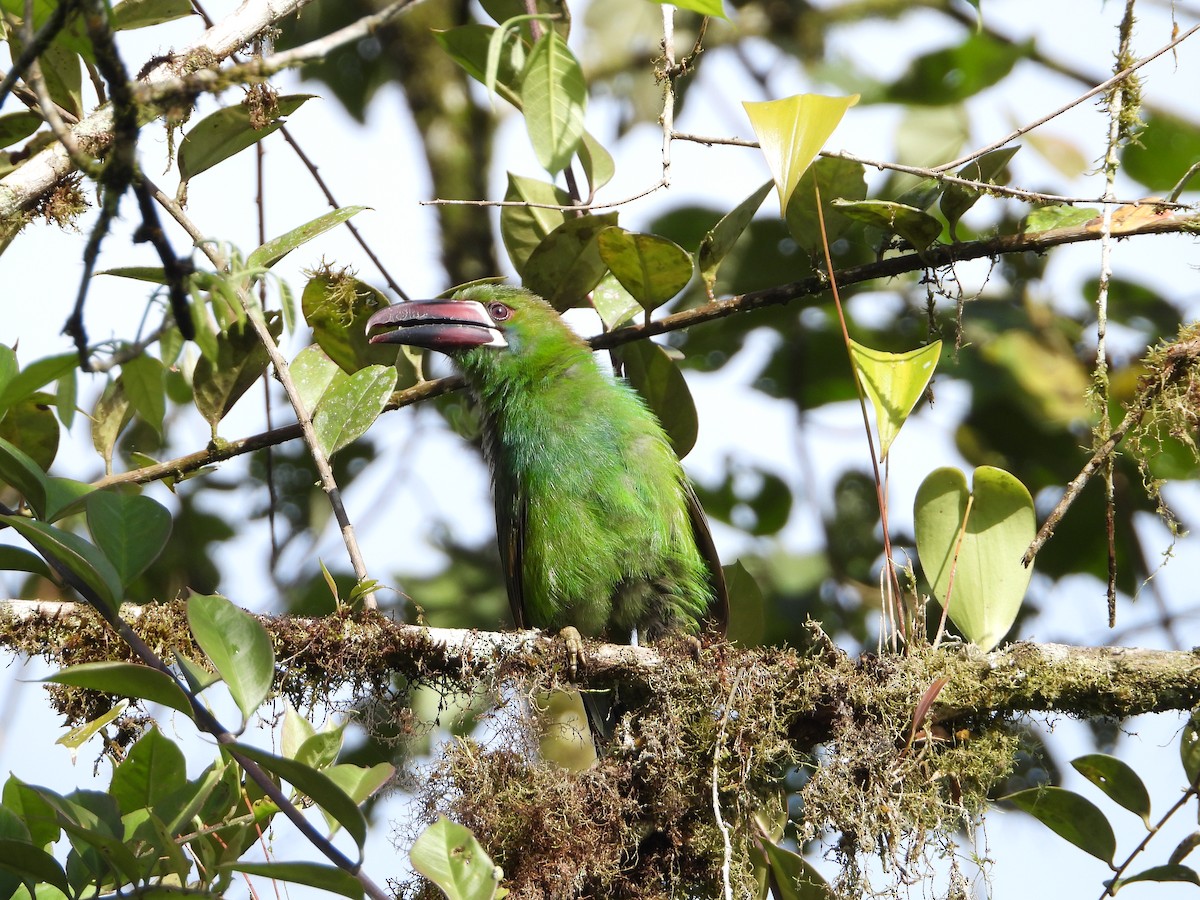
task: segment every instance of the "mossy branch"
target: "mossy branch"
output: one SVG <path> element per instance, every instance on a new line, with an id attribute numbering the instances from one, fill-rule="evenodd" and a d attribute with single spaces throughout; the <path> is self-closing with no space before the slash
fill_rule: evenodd
<path id="1" fill-rule="evenodd" d="M 1117 718 L 1200 706 L 1200 652 L 1118 647 L 1087 647 L 1019 642 L 985 654 L 967 645 L 949 645 L 935 651 L 853 658 L 831 647 L 807 656 L 791 648 L 742 649 L 725 643 L 706 646 L 697 657 L 687 641 L 653 648 L 588 642 L 585 665 L 573 685 L 600 689 L 620 683 L 650 692 L 691 691 L 722 696 L 735 673 L 758 689 L 760 700 L 790 721 L 789 731 L 808 747 L 825 741 L 834 718 L 876 718 L 882 709 L 913 710 L 927 686 L 939 677 L 949 679 L 932 710 L 933 723 L 1038 712 Z M 359 692 L 390 684 L 397 675 L 413 683 L 430 682 L 452 690 L 474 691 L 482 684 L 531 679 L 546 687 L 568 684 L 562 640 L 536 631 L 496 632 L 418 626 L 397 622 L 383 615 L 346 613 L 319 617 L 260 616 L 275 643 L 280 665 L 279 692 L 303 703 L 345 686 Z M 67 602 L 0 600 L 0 645 L 25 656 L 41 656 L 58 665 L 107 660 L 128 651 L 107 639 L 107 626 L 88 605 Z M 122 607 L 122 615 L 150 646 L 175 647 L 187 629 L 183 602 Z"/>

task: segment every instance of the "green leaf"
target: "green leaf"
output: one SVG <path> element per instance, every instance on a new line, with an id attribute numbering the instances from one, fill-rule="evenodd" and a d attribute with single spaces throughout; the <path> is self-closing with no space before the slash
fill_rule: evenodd
<path id="1" fill-rule="evenodd" d="M 1025 219 L 1022 232 L 1026 234 L 1038 233 L 1058 228 L 1071 228 L 1079 226 L 1096 217 L 1097 213 L 1092 209 L 1074 206 L 1050 205 L 1036 208 Z"/>
<path id="2" fill-rule="evenodd" d="M 1019 144 L 987 152 L 966 165 L 956 173 L 958 177 L 968 180 L 985 183 L 994 183 L 1012 157 L 1020 148 Z M 945 186 L 939 205 L 942 213 L 948 221 L 951 239 L 957 240 L 956 229 L 958 221 L 975 203 L 982 194 L 979 190 L 951 183 Z"/>
<path id="3" fill-rule="evenodd" d="M 58 561 L 91 592 L 86 598 L 89 602 L 103 604 L 105 608 L 101 612 L 115 617 L 119 600 L 122 596 L 122 585 L 116 571 L 100 550 L 77 535 L 38 521 L 18 516 L 3 515 L 0 519 L 12 527 L 44 555 Z"/>
<path id="4" fill-rule="evenodd" d="M 249 321 L 231 326 L 217 336 L 217 356 L 214 361 L 202 355 L 196 364 L 193 379 L 196 406 L 215 431 L 217 425 L 233 407 L 236 402 L 264 373 L 269 363 L 269 356 Z M 273 313 L 268 322 L 268 330 L 276 339 L 281 332 L 281 318 Z"/>
<path id="5" fill-rule="evenodd" d="M 594 193 L 610 182 L 615 173 L 615 164 L 611 155 L 590 133 L 585 130 L 582 137 L 582 141 L 578 150 L 580 163 L 588 182 L 590 194 Z"/>
<path id="6" fill-rule="evenodd" d="M 367 830 L 366 820 L 361 810 L 345 792 L 325 774 L 303 763 L 277 756 L 253 747 L 237 744 L 235 749 L 291 785 L 312 800 L 334 819 L 353 838 L 360 850 L 364 846 Z"/>
<path id="7" fill-rule="evenodd" d="M 569 218 L 564 210 L 532 206 L 502 206 L 500 213 L 500 229 L 501 237 L 514 267 L 520 275 L 524 276 L 527 262 L 532 254 L 545 239 Z M 505 196 L 505 201 L 568 207 L 572 199 L 566 192 L 548 183 L 508 173 L 508 185 Z"/>
<path id="8" fill-rule="evenodd" d="M 313 95 L 279 95 L 270 122 L 256 129 L 252 124 L 250 110 L 242 105 L 225 108 L 207 116 L 189 129 L 179 146 L 177 160 L 180 178 L 183 183 L 253 145 L 280 128 L 285 122 L 285 117 L 293 113 Z"/>
<path id="9" fill-rule="evenodd" d="M 9 147 L 31 136 L 41 127 L 43 120 L 37 113 L 30 111 L 23 111 L 0 115 L 0 147 Z"/>
<path id="10" fill-rule="evenodd" d="M 1194 710 L 1183 730 L 1180 742 L 1180 751 L 1181 761 L 1190 786 L 1197 786 L 1200 782 L 1200 710 Z"/>
<path id="11" fill-rule="evenodd" d="M 440 888 L 450 900 L 490 900 L 495 897 L 502 875 L 469 829 L 452 822 L 444 816 L 439 816 L 438 820 L 427 828 L 417 839 L 409 853 L 413 867 Z"/>
<path id="12" fill-rule="evenodd" d="M 324 772 L 355 802 L 360 804 L 370 798 L 389 782 L 396 772 L 396 768 L 389 763 L 379 763 L 369 767 L 347 764 L 335 765 Z"/>
<path id="13" fill-rule="evenodd" d="M 777 900 L 832 900 L 834 894 L 820 873 L 801 856 L 770 841 L 764 841 L 759 844 L 765 856 L 772 896 Z"/>
<path id="14" fill-rule="evenodd" d="M 622 347 L 619 354 L 624 366 L 625 377 L 638 392 L 659 420 L 667 434 L 673 450 L 680 459 L 684 458 L 694 445 L 698 432 L 698 419 L 694 403 L 686 382 L 678 366 L 662 347 L 650 341 L 638 341 Z"/>
<path id="15" fill-rule="evenodd" d="M 337 227 L 368 207 L 362 206 L 350 206 L 336 209 L 324 214 L 265 243 L 252 252 L 246 260 L 246 266 L 251 269 L 270 268 L 292 251 L 323 233 Z"/>
<path id="16" fill-rule="evenodd" d="M 0 436 L 0 481 L 6 483 L 20 494 L 36 515 L 43 518 L 45 511 L 48 480 L 43 470 L 27 454 Z"/>
<path id="17" fill-rule="evenodd" d="M 197 694 L 221 680 L 219 674 L 204 667 L 181 651 L 175 650 L 175 664 L 185 679 L 190 690 Z"/>
<path id="18" fill-rule="evenodd" d="M 610 272 L 605 275 L 592 291 L 593 305 L 608 331 L 614 329 L 632 319 L 642 308 L 638 301 L 632 296 Z"/>
<path id="19" fill-rule="evenodd" d="M 1000 469 L 984 466 L 974 469 L 974 494 L 969 493 L 964 473 L 954 468 L 940 468 L 931 473 L 918 488 L 914 510 L 917 549 L 921 565 L 939 603 L 945 607 L 949 602 L 949 616 L 965 637 L 986 651 L 996 646 L 1012 625 L 1025 594 L 1033 570 L 1024 566 L 1021 559 L 1036 533 L 1036 516 L 1030 493 L 1014 476 Z M 974 498 L 960 545 L 959 540 L 969 496 Z"/>
<path id="20" fill-rule="evenodd" d="M 97 733 L 101 731 L 125 713 L 129 703 L 123 700 L 114 705 L 107 712 L 95 719 L 80 724 L 70 729 L 56 740 L 54 744 L 66 747 L 71 753 L 72 762 L 76 761 L 76 751 L 83 746 Z"/>
<path id="21" fill-rule="evenodd" d="M 542 297 L 559 311 L 583 304 L 586 296 L 599 282 L 608 269 L 599 253 L 598 235 L 606 228 L 617 224 L 617 212 L 601 215 L 586 215 L 565 220 L 535 249 L 528 259 L 523 276 L 525 286 Z"/>
<path id="22" fill-rule="evenodd" d="M 157 434 L 161 435 L 166 406 L 165 383 L 165 369 L 160 361 L 150 356 L 143 354 L 124 362 L 121 367 L 121 377 L 125 390 L 125 395 L 133 409 Z"/>
<path id="23" fill-rule="evenodd" d="M 1112 887 L 1112 894 L 1129 883 L 1144 882 L 1155 882 L 1164 883 L 1171 882 L 1190 883 L 1200 887 L 1200 876 L 1192 868 L 1179 864 L 1165 864 L 1152 867 L 1129 877 L 1117 879 Z"/>
<path id="24" fill-rule="evenodd" d="M 0 839 L 0 868 L 13 873 L 27 883 L 50 885 L 69 897 L 72 893 L 66 874 L 61 866 L 51 854 L 27 841 L 8 839 Z M 40 890 L 37 896 L 41 896 Z"/>
<path id="25" fill-rule="evenodd" d="M 35 846 L 44 847 L 59 841 L 61 833 L 55 812 L 39 790 L 23 782 L 14 775 L 10 775 L 3 788 L 3 807 L 17 815 L 29 830 L 30 839 Z"/>
<path id="26" fill-rule="evenodd" d="M 307 740 L 317 735 L 317 731 L 311 722 L 297 711 L 288 700 L 285 704 L 285 710 L 280 747 L 283 756 L 293 759 L 299 759 L 300 750 Z M 338 729 L 339 740 L 337 748 L 334 752 L 334 759 L 340 750 L 340 735 L 344 729 Z M 311 759 L 301 760 L 311 763 Z"/>
<path id="27" fill-rule="evenodd" d="M 0 343 L 0 397 L 6 390 L 8 385 L 19 372 L 19 366 L 15 351 L 6 345 Z"/>
<path id="28" fill-rule="evenodd" d="M 486 85 L 489 79 L 487 74 L 489 53 L 492 38 L 500 29 L 478 23 L 473 23 L 434 32 L 434 37 L 448 55 L 474 79 Z M 517 90 L 520 74 L 511 64 L 511 56 L 503 53 L 499 58 L 499 63 L 491 89 L 517 108 L 521 108 L 521 98 Z"/>
<path id="29" fill-rule="evenodd" d="M 822 215 L 828 240 L 831 245 L 853 226 L 853 221 L 841 212 L 835 204 L 837 200 L 862 200 L 867 195 L 863 164 L 836 158 L 819 158 L 808 169 L 798 183 L 785 215 L 788 230 L 799 246 L 813 255 L 823 255 L 823 242 L 816 204 L 816 187 L 820 191 Z"/>
<path id="30" fill-rule="evenodd" d="M 1172 189 L 1178 181 L 1200 157 L 1200 129 L 1194 121 L 1164 112 L 1143 112 L 1145 121 L 1135 140 L 1126 144 L 1122 152 L 1122 171 L 1155 192 L 1166 192 Z M 1190 188 L 1195 189 L 1194 180 Z"/>
<path id="31" fill-rule="evenodd" d="M 94 541 L 113 565 L 123 585 L 127 586 L 143 572 L 160 554 L 168 541 L 172 527 L 171 513 L 155 500 L 141 494 L 126 494 L 107 491 L 95 491 L 88 496 L 85 504 L 88 526 Z"/>
<path id="32" fill-rule="evenodd" d="M 167 279 L 164 267 L 144 266 L 129 266 L 127 267 L 118 267 L 97 272 L 96 275 L 106 275 L 126 278 L 161 285 L 167 284 Z"/>
<path id="33" fill-rule="evenodd" d="M 692 11 L 704 16 L 710 16 L 724 19 L 728 18 L 723 7 L 723 0 L 653 0 L 659 3 L 667 3 L 678 8 Z"/>
<path id="34" fill-rule="evenodd" d="M 601 259 L 621 284 L 647 311 L 651 311 L 677 295 L 690 281 L 694 268 L 691 256 L 677 243 L 656 235 L 627 232 L 617 226 L 601 231 L 598 236 L 598 246 Z"/>
<path id="35" fill-rule="evenodd" d="M 331 865 L 308 862 L 239 862 L 222 864 L 219 868 L 221 872 L 239 872 L 302 885 L 337 894 L 356 900 L 361 900 L 364 894 L 363 884 L 351 874 Z"/>
<path id="36" fill-rule="evenodd" d="M 848 108 L 857 102 L 859 96 L 836 97 L 813 94 L 798 94 L 781 100 L 743 103 L 774 179 L 780 200 L 780 214 L 784 217 L 789 202 L 801 177 L 837 127 Z"/>
<path id="37" fill-rule="evenodd" d="M 25 452 L 39 469 L 47 472 L 54 463 L 59 448 L 61 428 L 54 412 L 52 396 L 43 392 L 39 392 L 11 406 L 0 420 L 0 438 L 8 440 Z"/>
<path id="38" fill-rule="evenodd" d="M 110 22 L 113 31 L 129 30 L 152 26 L 171 21 L 195 14 L 191 0 L 125 0 L 113 7 Z"/>
<path id="39" fill-rule="evenodd" d="M 831 203 L 837 211 L 852 219 L 904 238 L 918 253 L 922 253 L 941 234 L 942 225 L 934 216 L 922 210 L 893 201 L 872 200 L 845 201 L 836 199 Z"/>
<path id="40" fill-rule="evenodd" d="M 121 433 L 132 417 L 132 412 L 120 380 L 113 380 L 106 385 L 92 413 L 92 437 L 93 445 L 105 462 L 106 471 L 111 471 L 112 458 L 116 443 Z"/>
<path id="41" fill-rule="evenodd" d="M 0 549 L 0 571 L 25 572 L 47 579 L 51 578 L 50 571 L 44 561 L 36 554 L 18 547 L 3 545 Z"/>
<path id="42" fill-rule="evenodd" d="M 1126 809 L 1141 817 L 1149 828 L 1151 809 L 1150 797 L 1142 780 L 1129 765 L 1111 755 L 1097 753 L 1081 756 L 1071 761 L 1071 765 L 1081 774 L 1098 787 L 1110 798 Z"/>
<path id="43" fill-rule="evenodd" d="M 345 724 L 338 727 L 325 729 L 308 736 L 292 754 L 284 754 L 289 758 L 319 770 L 327 770 L 335 761 L 342 748 Z"/>
<path id="44" fill-rule="evenodd" d="M 187 601 L 187 616 L 194 637 L 226 684 L 244 719 L 248 719 L 266 699 L 273 681 L 275 656 L 270 637 L 260 622 L 222 596 L 193 594 Z"/>
<path id="45" fill-rule="evenodd" d="M 875 411 L 880 461 L 886 458 L 890 446 L 931 380 L 940 355 L 941 340 L 905 353 L 891 353 L 872 349 L 850 340 L 850 356 L 859 376 L 860 382 Z"/>
<path id="46" fill-rule="evenodd" d="M 76 369 L 79 363 L 79 356 L 75 352 L 43 358 L 35 361 L 26 366 L 17 374 L 8 379 L 0 395 L 0 412 L 21 401 L 27 399 L 49 383 L 57 381 L 63 375 Z"/>
<path id="47" fill-rule="evenodd" d="M 133 698 L 163 705 L 192 717 L 192 708 L 190 702 L 175 680 L 163 672 L 145 665 L 116 662 L 98 662 L 81 664 L 65 668 L 44 680 L 48 682 L 86 688 L 104 693 Z"/>
<path id="48" fill-rule="evenodd" d="M 568 166 L 582 140 L 584 111 L 586 106 L 587 91 L 581 68 L 565 41 L 557 31 L 550 29 L 545 32 L 531 50 L 522 73 L 520 90 L 527 131 L 539 163 L 550 173 L 557 173 Z"/>
<path id="49" fill-rule="evenodd" d="M 87 497 L 96 490 L 94 485 L 62 477 L 49 477 L 46 484 L 46 498 L 45 521 L 53 522 L 80 511 L 83 507 Z"/>
<path id="50" fill-rule="evenodd" d="M 397 374 L 395 367 L 375 365 L 360 370 L 330 389 L 323 397 L 313 417 L 313 425 L 319 447 L 330 457 L 366 432 L 382 412 L 396 386 Z"/>
<path id="51" fill-rule="evenodd" d="M 185 760 L 182 750 L 153 726 L 135 744 L 114 772 L 109 790 L 124 814 L 138 809 L 155 807 L 171 794 L 183 788 L 187 781 Z"/>
<path id="52" fill-rule="evenodd" d="M 1033 40 L 1019 43 L 999 40 L 980 30 L 970 32 L 960 44 L 923 55 L 913 60 L 904 74 L 890 86 L 879 99 L 889 102 L 941 105 L 956 104 L 997 83 L 1009 73 L 1018 60 L 1030 56 L 1034 48 Z"/>
<path id="53" fill-rule="evenodd" d="M 302 350 L 289 365 L 289 372 L 305 407 L 310 413 L 316 409 L 325 393 L 336 383 L 341 383 L 349 379 L 346 373 L 316 344 L 312 344 Z"/>
<path id="54" fill-rule="evenodd" d="M 768 181 L 724 216 L 702 239 L 697 254 L 697 259 L 701 276 L 711 296 L 719 267 L 750 223 L 766 196 L 774 185 L 774 181 Z"/>
<path id="55" fill-rule="evenodd" d="M 1116 849 L 1116 841 L 1111 825 L 1100 809 L 1080 795 L 1058 787 L 1039 787 L 1021 791 L 1003 798 L 1036 818 L 1061 837 L 1111 866 Z"/>
<path id="56" fill-rule="evenodd" d="M 55 404 L 59 420 L 65 428 L 70 429 L 76 412 L 78 382 L 76 370 L 72 369 L 60 376 L 56 383 Z"/>

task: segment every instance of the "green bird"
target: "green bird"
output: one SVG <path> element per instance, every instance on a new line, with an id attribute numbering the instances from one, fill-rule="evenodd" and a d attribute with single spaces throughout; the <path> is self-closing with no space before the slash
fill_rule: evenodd
<path id="1" fill-rule="evenodd" d="M 583 635 L 619 642 L 698 632 L 703 624 L 724 633 L 727 620 L 727 593 L 719 561 L 702 509 L 661 426 L 634 389 L 602 371 L 588 345 L 568 327 L 548 303 L 523 288 L 477 284 L 457 292 L 451 299 L 399 303 L 374 313 L 367 327 L 371 342 L 405 344 L 448 353 L 481 409 L 484 451 L 492 473 L 501 561 L 513 616 L 518 628 L 575 629 Z"/>

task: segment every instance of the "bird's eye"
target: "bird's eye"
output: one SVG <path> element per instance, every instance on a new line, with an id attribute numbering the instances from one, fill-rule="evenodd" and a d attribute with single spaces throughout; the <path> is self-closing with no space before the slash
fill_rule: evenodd
<path id="1" fill-rule="evenodd" d="M 498 301 L 488 304 L 487 310 L 495 322 L 499 322 L 506 321 L 511 317 L 512 311 L 509 307 Z"/>

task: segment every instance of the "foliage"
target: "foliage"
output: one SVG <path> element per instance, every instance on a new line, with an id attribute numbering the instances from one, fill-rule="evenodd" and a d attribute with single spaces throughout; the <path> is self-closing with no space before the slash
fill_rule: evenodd
<path id="1" fill-rule="evenodd" d="M 868 860 L 880 854 L 886 878 L 947 855 L 955 890 L 962 842 L 1021 759 L 1047 751 L 1013 715 L 961 690 L 942 669 L 991 650 L 1054 605 L 1069 584 L 1109 592 L 1111 618 L 1145 593 L 1162 609 L 1156 636 L 1184 647 L 1148 541 L 1154 514 L 1180 539 L 1194 510 L 1167 502 L 1197 477 L 1197 342 L 1183 286 L 1115 276 L 1109 262 L 1067 297 L 1051 262 L 1072 242 L 1130 255 L 1156 234 L 1194 235 L 1198 123 L 1170 111 L 1131 73 L 1100 92 L 1114 143 L 1093 145 L 1022 126 L 1019 140 L 982 113 L 1024 68 L 1050 69 L 1091 89 L 1108 57 L 1088 46 L 1096 72 L 1078 72 L 992 21 L 932 4 L 925 14 L 942 22 L 887 82 L 875 77 L 856 41 L 888 17 L 899 31 L 911 4 L 789 4 L 608 0 L 577 17 L 563 0 L 406 6 L 324 0 L 274 22 L 279 46 L 231 13 L 228 42 L 198 40 L 140 67 L 112 33 L 141 30 L 156 40 L 194 8 L 177 0 L 1 2 L 0 38 L 11 53 L 0 116 L 0 255 L 17 267 L 35 218 L 84 228 L 83 281 L 64 329 L 72 340 L 40 355 L 14 332 L 0 350 L 0 567 L 28 599 L 83 598 L 120 638 L 84 664 L 72 636 L 43 635 L 43 651 L 64 664 L 49 680 L 75 753 L 101 734 L 114 769 L 106 787 L 65 793 L 8 779 L 0 809 L 0 898 L 227 890 L 235 873 L 276 878 L 355 898 L 380 889 L 321 832 L 343 831 L 359 856 L 374 824 L 359 807 L 448 727 L 457 736 L 430 767 L 412 845 L 413 894 L 644 897 L 674 895 L 828 896 L 817 842 L 824 841 L 839 895 L 875 890 Z M 788 410 L 802 461 L 786 468 L 746 433 L 729 459 L 699 461 L 698 496 L 740 558 L 728 567 L 736 642 L 762 653 L 769 686 L 812 701 L 813 719 L 785 715 L 713 645 L 701 648 L 714 680 L 697 675 L 686 650 L 654 677 L 583 672 L 585 687 L 619 685 L 633 713 L 592 770 L 572 774 L 536 760 L 518 699 L 556 686 L 560 674 L 491 670 L 469 689 L 423 669 L 417 640 L 410 666 L 339 682 L 337 661 L 279 654 L 237 580 L 269 529 L 271 584 L 313 643 L 354 654 L 349 611 L 382 603 L 407 622 L 497 631 L 505 608 L 495 550 L 436 523 L 432 558 L 393 598 L 367 570 L 413 565 L 363 557 L 343 497 L 381 484 L 401 497 L 419 479 L 377 422 L 384 411 L 425 401 L 417 436 L 448 430 L 479 445 L 475 412 L 412 351 L 368 342 L 364 323 L 402 289 L 364 240 L 380 278 L 323 261 L 337 233 L 376 214 L 333 201 L 240 248 L 234 221 L 191 221 L 187 195 L 225 191 L 241 153 L 296 142 L 288 126 L 322 114 L 316 93 L 276 93 L 279 69 L 305 63 L 311 91 L 332 94 L 360 121 L 383 84 L 401 88 L 439 201 L 477 201 L 502 184 L 499 214 L 444 202 L 435 209 L 443 266 L 451 281 L 494 276 L 501 247 L 518 278 L 562 311 L 594 310 L 602 330 L 593 340 L 659 417 L 680 457 L 741 420 L 693 399 L 696 384 L 735 379 L 741 403 Z M 1198 883 L 1190 837 L 1157 857 L 1141 843 L 1127 857 L 1103 807 L 1059 784 L 1037 784 L 1002 798 L 1113 869 L 1110 891 L 1141 881 Z M 1158 818 L 1136 768 L 1102 752 L 1076 758 L 1074 770 L 1153 835 L 1197 797 L 1196 717 L 1180 735 L 1185 794 Z M 356 711 L 370 727 L 359 745 L 346 747 L 342 726 L 320 732 L 288 706 L 277 755 L 254 747 L 247 734 L 261 709 L 297 678 L 319 689 L 349 682 L 351 697 L 323 700 Z M 708 152 L 704 182 L 649 212 L 614 187 L 658 164 L 625 151 L 650 132 L 663 138 L 653 194 L 676 184 L 671 152 Z M 189 779 L 180 744 L 138 710 L 150 702 L 218 743 L 214 761 Z M 246 857 L 283 813 L 330 862 Z M 143 639 L 122 619 L 122 603 L 166 604 L 187 597 L 176 630 Z M 967 398 L 938 453 L 921 448 L 922 400 L 945 394 Z M 891 161 L 866 160 L 831 148 L 889 114 L 897 121 Z M 147 299 L 138 330 L 98 323 L 103 282 Z M 289 421 L 240 438 L 255 386 L 290 405 Z M 683 116 L 756 135 L 759 148 L 716 149 L 728 137 L 673 130 Z M 506 115 L 521 118 L 514 163 L 501 176 L 490 141 Z M 919 461 L 912 525 L 892 473 Z M 154 258 L 113 249 L 121 214 Z M 239 726 L 226 730 L 203 701 L 223 690 Z M 865 434 L 851 455 L 834 434 L 861 412 Z M 1060 712 L 1090 714 L 1089 698 L 1047 692 Z M 1118 68 L 1134 61 L 1130 16 L 1118 30 Z M 84 465 L 60 449 L 89 433 L 96 457 Z M 149 180 L 166 152 L 176 200 Z M 398 183 L 421 165 L 389 146 Z M 742 188 L 718 151 L 759 172 Z M 807 455 L 838 456 L 821 485 Z M 1077 189 L 1089 160 L 1103 160 L 1097 181 Z M 797 67 L 821 92 L 795 93 Z M 103 240 L 120 264 L 97 270 Z M 1012 114 L 1033 123 L 1040 97 Z M 737 109 L 734 125 L 700 112 Z M 320 535 L 341 536 L 348 564 Z M 81 216 L 95 185 L 100 214 Z"/>

